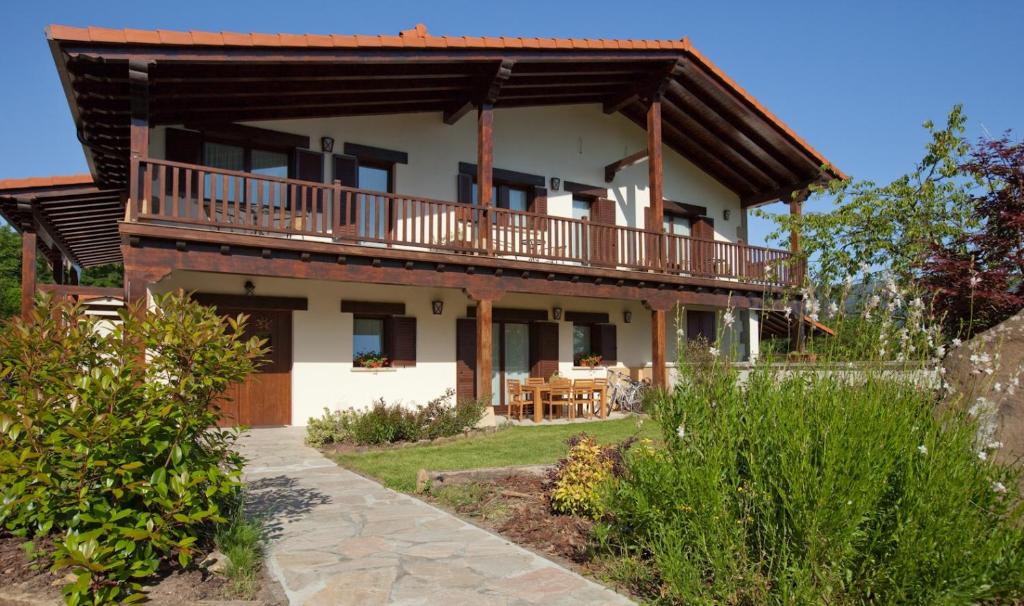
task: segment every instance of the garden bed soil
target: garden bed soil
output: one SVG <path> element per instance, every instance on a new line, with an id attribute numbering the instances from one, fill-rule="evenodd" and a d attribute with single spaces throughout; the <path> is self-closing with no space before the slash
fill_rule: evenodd
<path id="1" fill-rule="evenodd" d="M 263 574 L 255 600 L 237 600 L 229 594 L 228 582 L 222 577 L 203 569 L 184 570 L 175 565 L 145 583 L 148 603 L 153 605 L 180 606 L 201 602 L 205 604 L 259 604 L 274 606 L 286 603 L 276 583 Z M 63 604 L 61 586 L 75 579 L 66 571 L 56 573 L 50 572 L 49 562 L 33 562 L 26 555 L 22 545 L 25 539 L 3 534 L 0 539 L 0 606 L 21 605 Z M 45 552 L 51 551 L 53 543 L 50 537 L 36 542 L 36 548 Z"/>
<path id="2" fill-rule="evenodd" d="M 423 495 L 425 499 L 446 509 L 475 524 L 497 533 L 520 545 L 557 561 L 576 571 L 593 576 L 595 572 L 588 549 L 594 522 L 586 518 L 553 514 L 548 498 L 549 482 L 546 476 L 533 473 L 507 473 L 501 477 L 481 477 L 477 479 L 445 484 L 448 489 L 473 484 L 475 500 L 454 505 L 450 500 L 436 494 Z"/>

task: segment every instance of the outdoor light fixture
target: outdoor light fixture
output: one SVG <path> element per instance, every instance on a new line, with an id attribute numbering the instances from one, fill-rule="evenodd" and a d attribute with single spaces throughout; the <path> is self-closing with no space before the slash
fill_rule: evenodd
<path id="1" fill-rule="evenodd" d="M 558 307 L 554 307 L 552 311 L 553 319 L 557 321 L 560 321 L 562 317 L 562 308 Z"/>
<path id="2" fill-rule="evenodd" d="M 334 143 L 333 137 L 328 136 L 324 136 L 321 140 L 321 146 L 323 152 L 329 153 L 333 151 Z"/>
<path id="3" fill-rule="evenodd" d="M 624 314 L 624 322 L 627 323 L 631 323 L 632 319 L 632 312 L 629 310 L 625 310 L 623 316 Z"/>
<path id="4" fill-rule="evenodd" d="M 432 310 L 434 315 L 441 315 L 443 312 L 443 300 L 435 300 L 431 302 Z"/>
<path id="5" fill-rule="evenodd" d="M 554 191 L 558 191 L 561 186 L 561 179 L 557 177 L 551 177 L 550 182 L 551 189 Z"/>
<path id="6" fill-rule="evenodd" d="M 245 288 L 246 295 L 250 296 L 254 295 L 255 291 L 255 285 L 251 280 L 247 280 L 244 284 L 244 290 Z"/>
<path id="7" fill-rule="evenodd" d="M 731 210 L 726 208 L 723 212 L 723 216 L 725 220 L 729 220 L 731 215 Z"/>

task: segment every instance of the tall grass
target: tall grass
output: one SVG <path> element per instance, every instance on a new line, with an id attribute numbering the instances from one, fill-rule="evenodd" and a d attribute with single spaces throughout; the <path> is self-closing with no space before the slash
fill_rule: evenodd
<path id="1" fill-rule="evenodd" d="M 597 534 L 607 548 L 624 560 L 643 563 L 641 582 L 658 587 L 650 598 L 663 603 L 711 604 L 929 604 L 1011 603 L 1024 597 L 1024 510 L 1018 492 L 1019 471 L 995 462 L 976 446 L 976 421 L 965 414 L 936 414 L 936 394 L 912 378 L 865 364 L 854 381 L 849 374 L 756 366 L 743 385 L 722 356 L 706 364 L 681 365 L 682 377 L 672 393 L 653 393 L 649 407 L 664 432 L 665 449 L 639 448 L 630 453 L 626 477 L 608 488 L 606 509 L 611 513 Z M 890 326 L 871 329 L 874 347 L 879 347 L 879 334 L 890 335 L 889 344 L 904 347 L 898 356 L 929 354 L 940 344 L 927 341 L 928 326 L 902 337 L 906 323 L 894 323 L 891 314 L 877 320 Z M 870 321 L 859 313 L 858 324 Z"/>
<path id="2" fill-rule="evenodd" d="M 260 585 L 259 575 L 262 569 L 264 554 L 264 530 L 260 521 L 246 515 L 240 501 L 228 517 L 227 522 L 218 526 L 215 537 L 217 547 L 227 560 L 226 564 L 222 572 L 229 584 L 230 592 L 234 597 L 242 599 L 251 599 L 255 597 Z"/>

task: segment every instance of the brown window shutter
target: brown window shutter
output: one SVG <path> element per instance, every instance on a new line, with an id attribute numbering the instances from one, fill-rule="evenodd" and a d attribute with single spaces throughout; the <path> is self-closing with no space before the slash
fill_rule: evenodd
<path id="1" fill-rule="evenodd" d="M 591 222 L 609 225 L 616 225 L 615 206 L 615 201 L 607 198 L 597 198 L 591 205 Z"/>
<path id="2" fill-rule="evenodd" d="M 295 156 L 293 172 L 292 177 L 299 180 L 311 181 L 321 183 L 324 181 L 323 166 L 323 154 L 309 150 L 303 149 L 295 149 Z"/>
<path id="3" fill-rule="evenodd" d="M 540 187 L 533 187 L 532 194 L 528 210 L 533 213 L 545 215 L 548 214 L 548 192 L 546 188 Z"/>
<path id="4" fill-rule="evenodd" d="M 202 134 L 198 132 L 170 128 L 166 130 L 165 149 L 165 159 L 172 161 L 193 164 L 202 164 L 203 145 Z"/>
<path id="5" fill-rule="evenodd" d="M 700 216 L 692 219 L 692 236 L 697 239 L 710 240 L 714 240 L 714 220 L 708 217 Z"/>
<path id="6" fill-rule="evenodd" d="M 592 346 L 593 352 L 599 354 L 602 358 L 603 363 L 613 364 L 617 362 L 617 329 L 615 324 L 607 323 L 609 324 L 594 324 L 592 330 Z"/>
<path id="7" fill-rule="evenodd" d="M 457 201 L 466 204 L 472 204 L 473 178 L 471 175 L 461 173 L 457 175 Z"/>
<path id="8" fill-rule="evenodd" d="M 358 187 L 358 168 L 359 164 L 358 159 L 354 156 L 338 154 L 332 155 L 332 180 L 336 180 L 340 181 L 341 185 L 347 187 Z"/>
<path id="9" fill-rule="evenodd" d="M 390 316 L 385 321 L 385 334 L 387 341 L 387 353 L 393 367 L 411 367 L 416 365 L 416 346 L 417 342 L 416 327 L 416 318 L 405 316 Z"/>
<path id="10" fill-rule="evenodd" d="M 331 160 L 332 168 L 331 172 L 332 180 L 338 180 L 342 186 L 356 188 L 358 187 L 358 171 L 359 163 L 357 157 L 349 155 L 333 154 Z M 342 193 L 339 208 L 341 217 L 338 222 L 341 227 L 342 235 L 354 237 L 356 233 L 356 219 L 358 204 L 356 197 L 350 192 Z"/>
<path id="11" fill-rule="evenodd" d="M 530 326 L 531 333 L 530 338 L 531 360 L 531 377 L 538 377 L 547 379 L 558 370 L 559 343 L 558 342 L 559 324 L 554 322 L 533 322 Z"/>
<path id="12" fill-rule="evenodd" d="M 459 402 L 476 399 L 476 320 L 472 318 L 458 318 L 456 328 L 456 401 Z"/>

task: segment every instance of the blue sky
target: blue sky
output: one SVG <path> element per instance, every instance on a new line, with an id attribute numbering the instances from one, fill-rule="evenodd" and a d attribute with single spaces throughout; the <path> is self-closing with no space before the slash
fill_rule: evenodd
<path id="1" fill-rule="evenodd" d="M 1024 132 L 1024 55 L 1019 46 L 1024 4 L 1021 0 L 985 1 L 784 2 L 774 1 L 562 1 L 376 1 L 368 2 L 298 0 L 245 2 L 176 0 L 169 2 L 80 1 L 16 3 L 4 7 L 0 44 L 0 77 L 5 84 L 0 100 L 0 178 L 85 172 L 86 166 L 42 29 L 49 23 L 119 27 L 311 33 L 393 33 L 423 21 L 433 34 L 509 35 L 650 38 L 677 38 L 687 35 L 695 45 L 840 168 L 855 177 L 886 181 L 906 171 L 920 156 L 926 137 L 920 123 L 929 118 L 940 122 L 954 103 L 963 102 L 971 120 L 969 134 L 972 138 L 1009 129 Z M 750 241 L 761 244 L 769 226 L 755 220 Z"/>

